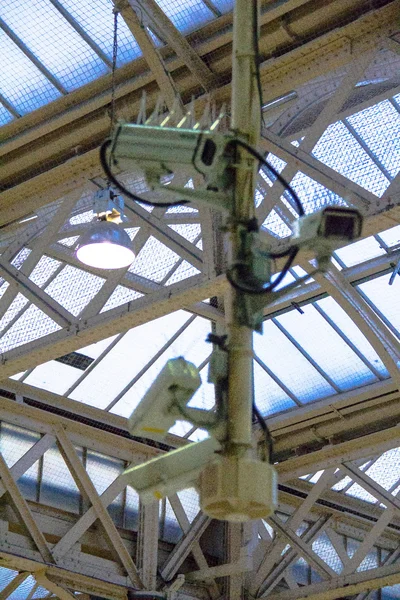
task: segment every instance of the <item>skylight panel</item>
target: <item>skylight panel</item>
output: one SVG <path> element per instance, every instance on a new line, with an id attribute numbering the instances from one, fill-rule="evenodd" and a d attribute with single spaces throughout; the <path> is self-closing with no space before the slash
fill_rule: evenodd
<path id="1" fill-rule="evenodd" d="M 335 394 L 335 390 L 318 372 L 311 364 L 279 329 L 272 321 L 268 320 L 263 323 L 263 335 L 254 334 L 254 342 L 255 352 L 277 377 L 301 402 L 305 403 Z"/>
<path id="2" fill-rule="evenodd" d="M 1 590 L 5 589 L 10 582 L 18 575 L 18 571 L 13 570 L 0 567 L 0 590 Z"/>
<path id="3" fill-rule="evenodd" d="M 61 15 L 50 2 L 42 0 L 3 0 L 1 7 L 1 15 L 7 24 L 38 59 L 58 80 L 70 92 L 108 72 L 108 68 L 92 49 Z"/>
<path id="4" fill-rule="evenodd" d="M 195 223 L 193 224 L 177 224 L 169 225 L 170 228 L 183 237 L 189 241 L 193 243 L 198 237 L 201 233 L 201 227 L 200 223 Z"/>
<path id="5" fill-rule="evenodd" d="M 29 277 L 37 286 L 42 287 L 61 265 L 61 262 L 47 256 L 42 256 L 35 267 L 31 273 Z"/>
<path id="6" fill-rule="evenodd" d="M 391 325 L 391 329 L 396 332 L 398 337 L 400 337 L 400 305 L 399 301 L 400 293 L 400 276 L 397 275 L 392 285 L 388 285 L 391 274 L 387 274 L 361 284 L 357 286 L 361 291 L 381 313 Z"/>
<path id="7" fill-rule="evenodd" d="M 318 305 L 343 333 L 358 349 L 374 368 L 384 377 L 388 377 L 389 373 L 376 352 L 357 326 L 346 313 L 337 303 L 333 298 L 329 297 L 316 301 Z"/>
<path id="8" fill-rule="evenodd" d="M 255 399 L 256 406 L 264 417 L 296 407 L 297 405 L 269 375 L 258 363 L 254 362 L 254 377 Z"/>
<path id="9" fill-rule="evenodd" d="M 213 3 L 216 7 L 219 10 L 223 13 L 229 12 L 229 11 L 233 10 L 234 2 L 233 0 L 212 0 Z"/>
<path id="10" fill-rule="evenodd" d="M 161 282 L 175 264 L 179 259 L 179 255 L 174 252 L 155 238 L 152 235 L 146 242 L 129 269 L 129 272 L 139 275 L 156 282 Z"/>
<path id="11" fill-rule="evenodd" d="M 349 122 L 388 172 L 393 179 L 400 170 L 400 115 L 388 99 L 374 106 L 368 108 L 348 118 Z"/>
<path id="12" fill-rule="evenodd" d="M 379 236 L 385 244 L 390 247 L 399 245 L 400 243 L 400 225 L 391 228 L 383 232 L 379 233 Z"/>
<path id="13" fill-rule="evenodd" d="M 8 123 L 14 119 L 13 115 L 2 105 L 0 100 L 0 126 L 2 126 Z"/>
<path id="14" fill-rule="evenodd" d="M 10 328 L 0 339 L 0 348 L 1 352 L 5 352 L 55 332 L 62 328 L 35 305 L 31 304 L 16 321 Z"/>
<path id="15" fill-rule="evenodd" d="M 43 457 L 43 467 L 40 494 L 40 503 L 47 504 L 70 512 L 79 513 L 80 497 L 80 493 L 70 472 L 65 462 L 56 445 L 46 451 Z M 78 454 L 82 454 L 81 448 Z"/>
<path id="16" fill-rule="evenodd" d="M 324 531 L 317 539 L 312 542 L 312 550 L 325 562 L 335 571 L 339 574 L 343 567 L 342 561 L 340 559 L 327 534 Z"/>
<path id="17" fill-rule="evenodd" d="M 400 462 L 400 448 L 396 448 L 386 452 L 373 463 L 372 466 L 365 471 L 367 475 L 373 479 L 384 488 L 388 490 L 398 482 L 400 478 L 399 466 Z"/>
<path id="18" fill-rule="evenodd" d="M 301 172 L 298 172 L 291 182 L 291 185 L 298 195 L 306 213 L 306 214 L 314 212 L 328 205 L 337 205 L 346 206 L 346 202 L 339 196 Z M 290 197 L 289 192 L 286 197 Z"/>
<path id="19" fill-rule="evenodd" d="M 2 420 L 0 430 L 0 451 L 8 467 L 10 468 L 40 439 L 40 435 L 23 428 L 6 423 Z"/>
<path id="20" fill-rule="evenodd" d="M 197 29 L 206 23 L 215 18 L 214 14 L 209 9 L 201 0 L 187 0 L 183 2 L 179 0 L 156 0 L 157 3 L 173 23 L 181 32 L 186 34 Z"/>
<path id="21" fill-rule="evenodd" d="M 372 237 L 369 237 L 339 249 L 335 252 L 347 268 L 385 254 L 385 250 L 381 247 L 376 239 Z"/>
<path id="22" fill-rule="evenodd" d="M 0 54 L 2 58 L 2 74 L 0 82 L 0 92 L 9 103 L 22 115 L 30 112 L 56 99 L 62 95 L 52 84 L 12 41 L 0 28 Z M 3 4 L 0 9 L 0 15 L 2 15 Z"/>
<path id="23" fill-rule="evenodd" d="M 205 361 L 210 354 L 212 349 L 210 345 L 205 340 L 211 328 L 211 323 L 207 320 L 197 316 L 196 318 L 185 330 L 152 365 L 140 378 L 135 384 L 121 399 L 111 410 L 111 412 L 128 417 L 140 401 L 152 384 L 164 366 L 168 359 L 183 356 L 187 360 L 194 363 L 198 367 Z"/>
<path id="24" fill-rule="evenodd" d="M 110 61 L 112 60 L 113 50 L 113 31 L 114 25 L 113 4 L 108 0 L 92 0 L 89 2 L 83 2 L 80 0 L 60 0 L 62 5 L 93 40 L 107 56 Z M 141 51 L 137 43 L 121 15 L 118 19 L 118 56 L 117 67 L 136 58 L 141 55 Z"/>
<path id="25" fill-rule="evenodd" d="M 143 296 L 143 294 L 135 291 L 124 286 L 118 285 L 112 294 L 103 307 L 100 312 L 105 312 L 114 308 L 135 300 Z"/>
<path id="26" fill-rule="evenodd" d="M 168 286 L 183 280 L 201 273 L 198 269 L 186 261 L 182 261 L 178 267 L 172 274 L 165 283 L 166 286 Z"/>
<path id="27" fill-rule="evenodd" d="M 106 408 L 112 401 L 147 364 L 152 358 L 188 320 L 188 315 L 183 311 L 179 311 L 166 316 L 149 322 L 130 330 L 103 359 L 71 394 L 71 398 L 101 408 Z"/>
<path id="28" fill-rule="evenodd" d="M 30 373 L 28 377 L 24 380 L 26 384 L 62 395 L 66 392 L 73 383 L 78 379 L 82 372 L 79 370 L 72 367 L 53 360 L 38 366 Z"/>
<path id="29" fill-rule="evenodd" d="M 347 390 L 376 381 L 376 377 L 369 369 L 312 305 L 302 306 L 303 314 L 296 311 L 291 311 L 280 316 L 276 319 L 293 337 L 307 353 L 341 390 Z"/>
<path id="30" fill-rule="evenodd" d="M 8 596 L 8 600 L 26 600 L 26 599 L 33 588 L 36 584 L 34 576 L 30 575 Z"/>
<path id="31" fill-rule="evenodd" d="M 59 303 L 76 317 L 95 296 L 99 292 L 105 281 L 106 280 L 97 276 L 71 266 L 67 265 L 45 289 L 46 293 Z"/>
<path id="32" fill-rule="evenodd" d="M 329 126 L 313 149 L 313 155 L 323 163 L 379 197 L 381 197 L 389 184 L 389 180 L 387 179 L 350 132 L 348 131 L 343 123 L 339 121 Z"/>
<path id="33" fill-rule="evenodd" d="M 285 238 L 291 235 L 292 231 L 289 227 L 278 214 L 273 208 L 261 226 L 266 229 L 274 235 L 279 238 Z"/>

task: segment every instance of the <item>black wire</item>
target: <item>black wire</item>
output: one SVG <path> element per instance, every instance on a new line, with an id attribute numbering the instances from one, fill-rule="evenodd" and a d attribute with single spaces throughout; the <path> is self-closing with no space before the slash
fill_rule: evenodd
<path id="1" fill-rule="evenodd" d="M 241 140 L 235 140 L 236 144 L 241 146 L 245 149 L 262 163 L 264 167 L 268 169 L 291 195 L 296 205 L 296 207 L 300 217 L 305 215 L 305 212 L 299 197 L 295 191 L 292 187 L 279 173 L 274 167 L 267 162 L 263 155 L 250 145 L 245 142 Z"/>
<path id="2" fill-rule="evenodd" d="M 253 0 L 253 43 L 255 55 L 255 61 L 254 59 L 258 93 L 259 97 L 260 107 L 261 121 L 265 128 L 264 116 L 262 108 L 263 104 L 263 97 L 261 80 L 260 71 L 259 64 L 260 66 L 260 54 L 259 50 L 258 29 L 258 0 Z"/>
<path id="3" fill-rule="evenodd" d="M 265 436 L 265 439 L 268 450 L 269 457 L 269 461 L 272 465 L 273 457 L 273 442 L 271 434 L 267 425 L 259 410 L 256 405 L 254 401 L 252 407 L 253 414 L 257 420 Z"/>
<path id="4" fill-rule="evenodd" d="M 147 205 L 155 207 L 166 208 L 183 205 L 189 202 L 186 200 L 181 200 L 176 202 L 166 203 L 151 202 L 138 196 L 127 189 L 114 175 L 111 170 L 107 160 L 107 148 L 111 145 L 112 141 L 111 139 L 106 139 L 100 147 L 100 162 L 108 180 L 122 193 L 132 200 Z"/>
<path id="5" fill-rule="evenodd" d="M 237 290 L 244 293 L 252 295 L 260 295 L 272 292 L 282 281 L 287 274 L 293 263 L 298 252 L 298 247 L 294 247 L 290 248 L 290 252 L 287 260 L 282 270 L 274 281 L 265 287 L 257 288 L 248 287 L 237 281 L 232 275 L 232 271 L 239 269 L 241 265 L 234 265 L 226 271 L 226 276 L 230 284 Z"/>

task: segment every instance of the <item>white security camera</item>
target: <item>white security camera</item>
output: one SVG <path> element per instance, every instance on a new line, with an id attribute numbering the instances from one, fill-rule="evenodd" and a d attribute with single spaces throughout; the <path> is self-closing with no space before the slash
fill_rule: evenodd
<path id="1" fill-rule="evenodd" d="M 221 447 L 218 441 L 211 436 L 209 439 L 183 447 L 153 459 L 143 464 L 128 468 L 124 473 L 128 484 L 137 491 L 143 503 L 150 503 L 177 492 L 185 488 L 195 485 L 200 472 L 213 456 Z"/>
<path id="2" fill-rule="evenodd" d="M 128 428 L 131 435 L 148 438 L 157 441 L 162 441 L 167 434 L 169 429 L 174 425 L 177 419 L 182 416 L 179 411 L 179 407 L 184 408 L 201 384 L 201 379 L 197 367 L 183 358 L 179 357 L 168 361 L 139 404 L 128 419 Z"/>
<path id="3" fill-rule="evenodd" d="M 302 217 L 295 221 L 293 225 L 293 235 L 291 239 L 292 243 L 298 246 L 306 246 L 321 252 L 322 254 L 331 252 L 341 242 L 346 243 L 354 240 L 361 236 L 362 222 L 362 215 L 356 210 L 338 206 L 332 206 Z"/>
<path id="4" fill-rule="evenodd" d="M 118 124 L 111 143 L 110 156 L 113 163 L 123 170 L 129 171 L 142 170 L 151 189 L 162 189 L 165 194 L 175 194 L 187 199 L 214 203 L 218 208 L 226 208 L 232 198 L 226 192 L 232 186 L 233 176 L 230 168 L 234 159 L 234 134 L 192 129 L 160 127 L 130 124 Z M 203 183 L 194 190 L 183 187 L 166 186 L 161 183 L 161 178 L 182 173 L 188 177 L 201 176 Z"/>

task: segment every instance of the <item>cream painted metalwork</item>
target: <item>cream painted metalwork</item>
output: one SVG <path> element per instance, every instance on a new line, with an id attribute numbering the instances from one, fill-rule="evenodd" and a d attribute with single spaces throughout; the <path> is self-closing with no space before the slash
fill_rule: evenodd
<path id="1" fill-rule="evenodd" d="M 205 435 L 181 422 L 170 432 L 165 448 L 155 448 L 129 438 L 125 418 L 167 355 L 190 351 L 203 376 L 203 393 L 194 402 L 211 411 L 215 402 L 205 374 L 211 348 L 201 342 L 208 330 L 224 328 L 224 245 L 217 217 L 204 209 L 149 210 L 127 200 L 127 231 L 137 246 L 138 264 L 113 275 L 82 268 L 73 252 L 90 218 L 93 192 L 106 184 L 100 169 L 97 148 L 109 129 L 110 78 L 110 41 L 102 34 L 104 5 L 98 0 L 89 19 L 73 0 L 32 0 L 31 5 L 50 5 L 86 47 L 96 67 L 85 86 L 67 77 L 10 21 L 10 13 L 0 13 L 0 31 L 34 67 L 37 78 L 53 87 L 47 101 L 30 113 L 24 103 L 0 90 L 1 147 L 0 246 L 0 315 L 1 384 L 0 413 L 0 598 L 25 599 L 102 597 L 119 600 L 142 589 L 156 591 L 168 599 L 310 598 L 314 600 L 391 600 L 400 597 L 400 444 L 399 353 L 398 275 L 392 275 L 400 260 L 399 132 L 400 108 L 398 1 L 261 2 L 260 68 L 264 104 L 295 91 L 289 102 L 265 109 L 261 145 L 269 159 L 295 187 L 309 212 L 330 202 L 352 203 L 366 215 L 364 241 L 336 251 L 331 275 L 316 278 L 265 310 L 265 337 L 255 339 L 255 395 L 272 432 L 279 477 L 279 509 L 273 518 L 243 526 L 212 523 L 198 511 L 196 492 L 181 493 L 153 506 L 142 507 L 119 473 L 124 467 Z M 193 1 L 188 12 L 179 1 L 114 2 L 121 15 L 120 61 L 116 74 L 116 106 L 119 117 L 139 121 L 164 117 L 167 110 L 187 111 L 206 125 L 224 111 L 223 127 L 229 126 L 231 83 L 232 17 L 230 1 Z M 264 237 L 277 251 L 285 246 L 296 212 L 280 186 L 262 170 L 257 177 L 256 205 Z M 85 370 L 54 360 L 78 350 L 91 363 Z M 145 197 L 149 192 L 140 177 L 123 174 L 124 183 Z M 290 276 L 294 279 L 311 268 L 312 254 L 304 252 Z M 284 368 L 280 369 L 266 342 L 286 351 Z M 148 350 L 131 351 L 135 336 L 147 338 Z M 330 361 L 325 359 L 319 336 L 330 343 Z M 188 178 L 180 184 L 197 185 Z"/>

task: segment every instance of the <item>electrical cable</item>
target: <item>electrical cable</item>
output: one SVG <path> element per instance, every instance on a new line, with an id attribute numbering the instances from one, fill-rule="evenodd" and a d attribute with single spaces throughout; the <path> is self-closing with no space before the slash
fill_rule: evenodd
<path id="1" fill-rule="evenodd" d="M 289 192 L 293 199 L 300 217 L 305 216 L 305 211 L 303 206 L 299 197 L 293 188 L 280 174 L 274 167 L 267 162 L 263 155 L 250 145 L 245 142 L 241 140 L 235 140 L 235 144 L 239 145 L 245 149 L 261 163 L 262 163 L 264 167 L 270 171 L 288 192 Z"/>
<path id="2" fill-rule="evenodd" d="M 263 110 L 262 111 L 263 101 L 263 97 L 261 80 L 259 64 L 260 64 L 260 57 L 258 35 L 258 0 L 253 0 L 253 44 L 255 56 L 254 62 L 256 78 L 260 107 L 260 113 L 261 121 L 264 127 L 266 126 L 265 124 Z"/>
<path id="3" fill-rule="evenodd" d="M 293 263 L 298 252 L 298 247 L 292 247 L 287 260 L 282 270 L 274 281 L 265 287 L 256 288 L 244 285 L 242 282 L 238 282 L 232 275 L 232 271 L 239 269 L 243 265 L 235 264 L 226 272 L 226 276 L 230 284 L 238 291 L 251 295 L 259 295 L 271 293 L 282 281 L 287 274 Z"/>
<path id="4" fill-rule="evenodd" d="M 269 459 L 269 463 L 272 464 L 273 460 L 273 442 L 271 434 L 267 425 L 259 410 L 256 405 L 254 401 L 253 402 L 252 409 L 253 413 L 261 428 L 264 434 L 266 443 L 268 450 Z"/>
<path id="5" fill-rule="evenodd" d="M 110 139 L 106 139 L 100 147 L 100 162 L 108 180 L 122 193 L 132 200 L 149 206 L 163 208 L 167 208 L 186 204 L 190 201 L 182 200 L 175 202 L 165 202 L 159 203 L 150 201 L 138 196 L 126 188 L 115 176 L 112 172 L 107 159 L 107 150 L 113 141 Z"/>

